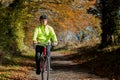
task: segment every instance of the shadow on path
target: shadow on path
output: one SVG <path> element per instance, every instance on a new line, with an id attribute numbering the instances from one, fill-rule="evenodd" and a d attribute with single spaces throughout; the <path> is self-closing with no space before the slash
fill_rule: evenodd
<path id="1" fill-rule="evenodd" d="M 52 67 L 54 71 L 66 71 L 79 72 L 83 72 L 91 74 L 93 74 L 93 73 L 92 69 L 91 69 L 85 65 L 83 64 L 74 63 L 72 60 L 72 58 L 73 54 L 69 55 L 61 55 L 63 54 L 59 55 L 61 54 L 57 55 L 58 54 L 54 55 L 51 57 L 51 67 Z"/>

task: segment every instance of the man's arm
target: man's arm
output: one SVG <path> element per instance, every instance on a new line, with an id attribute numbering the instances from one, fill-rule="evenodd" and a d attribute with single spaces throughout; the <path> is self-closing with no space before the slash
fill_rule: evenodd
<path id="1" fill-rule="evenodd" d="M 36 27 L 33 34 L 33 43 L 36 44 L 37 42 L 38 30 Z"/>
<path id="2" fill-rule="evenodd" d="M 53 28 L 51 28 L 51 38 L 53 43 L 51 44 L 54 46 L 56 46 L 58 43 L 57 37 Z"/>

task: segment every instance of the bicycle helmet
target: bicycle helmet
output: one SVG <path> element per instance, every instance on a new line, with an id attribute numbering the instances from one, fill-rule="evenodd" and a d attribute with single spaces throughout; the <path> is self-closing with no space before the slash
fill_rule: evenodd
<path id="1" fill-rule="evenodd" d="M 41 15 L 40 18 L 40 20 L 44 19 L 48 19 L 47 15 Z"/>

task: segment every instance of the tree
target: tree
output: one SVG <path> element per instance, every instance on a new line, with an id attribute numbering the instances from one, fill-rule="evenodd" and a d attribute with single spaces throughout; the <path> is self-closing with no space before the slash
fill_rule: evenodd
<path id="1" fill-rule="evenodd" d="M 0 24 L 0 49 L 5 50 L 3 51 L 8 51 L 10 53 L 16 54 L 16 53 L 20 54 L 23 51 L 25 47 L 24 40 L 25 35 L 24 35 L 25 33 L 23 29 L 25 28 L 25 24 L 27 19 L 28 9 L 29 8 L 24 7 L 24 1 L 26 0 L 14 0 L 7 6 L 3 6 L 3 4 L 0 5 L 0 13 L 1 11 L 0 17 L 0 21 L 1 19 Z"/>
<path id="2" fill-rule="evenodd" d="M 102 8 L 101 7 L 102 11 L 102 20 L 101 25 L 102 31 L 103 31 L 101 35 L 102 37 L 101 46 L 103 47 L 104 46 L 105 47 L 109 45 L 119 45 L 120 43 L 120 7 L 119 3 L 120 5 L 120 0 L 101 0 Z"/>

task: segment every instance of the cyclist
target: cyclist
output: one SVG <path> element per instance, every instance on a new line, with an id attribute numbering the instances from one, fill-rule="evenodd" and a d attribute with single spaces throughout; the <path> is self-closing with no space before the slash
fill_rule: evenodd
<path id="1" fill-rule="evenodd" d="M 39 19 L 40 20 L 40 24 L 37 26 L 36 27 L 34 30 L 33 39 L 33 44 L 37 46 L 35 46 L 35 51 L 36 55 L 35 53 L 36 67 L 36 74 L 40 74 L 41 70 L 40 72 L 40 56 L 43 50 L 44 46 L 42 45 L 37 45 L 38 42 L 43 43 L 49 43 L 49 45 L 45 47 L 47 48 L 46 52 L 47 50 L 47 56 L 50 57 L 51 45 L 50 45 L 52 41 L 52 46 L 56 46 L 58 42 L 57 43 L 57 38 L 53 28 L 47 24 L 48 18 L 46 15 L 41 15 Z"/>

